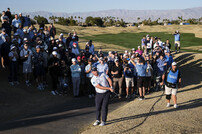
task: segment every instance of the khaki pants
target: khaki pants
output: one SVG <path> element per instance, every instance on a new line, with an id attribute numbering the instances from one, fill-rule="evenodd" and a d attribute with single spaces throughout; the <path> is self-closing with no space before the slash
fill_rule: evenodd
<path id="1" fill-rule="evenodd" d="M 116 88 L 118 82 L 119 88 L 119 93 L 121 96 L 122 92 L 122 87 L 123 77 L 119 78 L 113 78 L 113 87 Z"/>

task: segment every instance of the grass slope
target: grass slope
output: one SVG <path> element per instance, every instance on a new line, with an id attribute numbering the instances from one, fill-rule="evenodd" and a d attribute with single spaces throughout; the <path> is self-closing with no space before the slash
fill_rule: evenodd
<path id="1" fill-rule="evenodd" d="M 109 34 L 103 34 L 90 36 L 86 36 L 82 37 L 83 39 L 97 41 L 97 42 L 101 42 L 109 44 L 114 44 L 120 46 L 122 46 L 128 48 L 137 48 L 137 46 L 141 45 L 141 41 L 142 37 L 148 34 L 151 36 L 153 36 L 160 37 L 162 41 L 166 41 L 166 39 L 169 39 L 172 45 L 172 49 L 174 49 L 174 37 L 172 34 L 164 32 L 153 32 L 149 33 L 143 32 L 139 32 L 141 33 L 127 33 Z M 198 38 L 194 36 L 196 35 L 192 33 L 182 33 L 181 36 L 181 43 L 182 49 L 186 47 L 195 46 L 200 46 L 202 41 L 202 38 Z M 193 50 L 187 50 L 186 48 L 186 51 L 195 51 Z M 200 52 L 199 50 L 198 52 Z"/>

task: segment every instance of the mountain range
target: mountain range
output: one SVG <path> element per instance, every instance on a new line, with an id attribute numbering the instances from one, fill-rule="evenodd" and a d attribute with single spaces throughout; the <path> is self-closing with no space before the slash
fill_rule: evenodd
<path id="1" fill-rule="evenodd" d="M 161 19 L 159 20 L 167 19 L 171 20 L 178 19 L 178 16 L 182 16 L 183 19 L 194 18 L 198 19 L 198 18 L 202 17 L 202 7 L 197 7 L 193 8 L 182 9 L 164 10 L 134 10 L 118 9 L 106 10 L 100 11 L 82 12 L 69 13 L 63 12 L 49 12 L 45 11 L 27 12 L 23 13 L 26 15 L 30 15 L 30 18 L 35 18 L 33 17 L 39 15 L 47 18 L 48 20 L 50 16 L 64 17 L 77 16 L 83 17 L 83 22 L 85 18 L 89 16 L 96 17 L 105 17 L 110 16 L 122 19 L 126 22 L 137 22 L 137 18 L 139 17 L 141 21 L 142 20 L 146 19 L 151 18 L 151 20 L 155 20 L 159 18 Z"/>

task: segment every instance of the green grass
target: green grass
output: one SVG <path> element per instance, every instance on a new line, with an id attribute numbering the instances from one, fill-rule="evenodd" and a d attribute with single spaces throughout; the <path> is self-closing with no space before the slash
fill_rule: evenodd
<path id="1" fill-rule="evenodd" d="M 174 48 L 174 36 L 171 34 L 163 32 L 159 32 L 147 33 L 141 32 L 143 33 L 128 33 L 110 34 L 105 34 L 90 36 L 80 37 L 87 40 L 91 40 L 99 42 L 102 42 L 108 44 L 113 44 L 121 46 L 128 48 L 137 48 L 137 46 L 141 45 L 141 41 L 142 37 L 148 34 L 151 36 L 155 37 L 160 37 L 163 42 L 165 42 L 167 38 L 168 39 L 170 40 L 172 47 L 173 50 Z M 202 38 L 199 38 L 195 37 L 195 34 L 189 33 L 184 33 L 182 34 L 181 35 L 181 44 L 182 48 L 185 47 L 194 46 L 198 46 L 202 44 Z M 193 49 L 192 52 L 194 51 Z"/>

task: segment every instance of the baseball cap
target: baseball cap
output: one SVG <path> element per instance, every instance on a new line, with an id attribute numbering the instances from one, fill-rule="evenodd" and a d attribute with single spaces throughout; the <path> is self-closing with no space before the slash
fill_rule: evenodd
<path id="1" fill-rule="evenodd" d="M 63 36 L 63 33 L 61 33 L 60 36 Z"/>
<path id="2" fill-rule="evenodd" d="M 75 48 L 77 44 L 74 42 L 73 45 Z"/>
<path id="3" fill-rule="evenodd" d="M 62 47 L 64 45 L 60 44 L 59 43 L 59 47 Z"/>
<path id="4" fill-rule="evenodd" d="M 38 45 L 37 44 L 36 49 L 40 48 L 40 45 Z"/>
<path id="5" fill-rule="evenodd" d="M 53 50 L 57 50 L 57 47 L 53 47 Z"/>
<path id="6" fill-rule="evenodd" d="M 16 46 L 11 46 L 10 50 L 13 50 L 15 47 Z"/>
<path id="7" fill-rule="evenodd" d="M 56 40 L 56 42 L 59 42 L 59 40 Z"/>
<path id="8" fill-rule="evenodd" d="M 116 58 L 115 61 L 116 62 L 118 62 L 120 60 Z"/>
<path id="9" fill-rule="evenodd" d="M 135 51 L 135 48 L 132 48 L 132 51 Z"/>
<path id="10" fill-rule="evenodd" d="M 85 56 L 82 56 L 82 60 L 86 58 Z"/>
<path id="11" fill-rule="evenodd" d="M 103 61 L 104 60 L 103 57 L 100 57 L 99 60 Z"/>
<path id="12" fill-rule="evenodd" d="M 93 67 L 92 70 L 93 71 L 97 71 L 97 67 Z"/>
<path id="13" fill-rule="evenodd" d="M 81 56 L 77 56 L 77 60 L 80 60 L 81 58 Z"/>
<path id="14" fill-rule="evenodd" d="M 27 32 L 27 29 L 23 29 L 23 32 Z"/>
<path id="15" fill-rule="evenodd" d="M 174 62 L 173 61 L 172 66 L 177 66 L 177 64 L 178 63 Z"/>
<path id="16" fill-rule="evenodd" d="M 25 38 L 24 37 L 24 41 L 27 41 L 29 39 Z"/>
<path id="17" fill-rule="evenodd" d="M 75 62 L 77 60 L 74 58 L 72 58 L 72 62 Z"/>
<path id="18" fill-rule="evenodd" d="M 58 52 L 54 51 L 53 50 L 52 55 L 57 55 L 57 53 Z"/>
<path id="19" fill-rule="evenodd" d="M 140 48 L 140 46 L 137 47 Z"/>
<path id="20" fill-rule="evenodd" d="M 2 28 L 2 31 L 5 32 L 6 32 L 5 28 Z"/>

